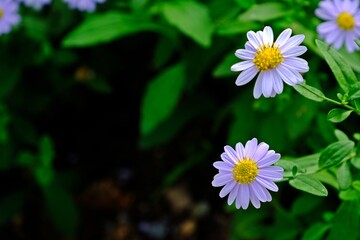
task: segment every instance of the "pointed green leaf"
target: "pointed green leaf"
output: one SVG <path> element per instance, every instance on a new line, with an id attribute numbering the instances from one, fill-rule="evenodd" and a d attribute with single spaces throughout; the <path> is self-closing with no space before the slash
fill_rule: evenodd
<path id="1" fill-rule="evenodd" d="M 309 176 L 299 176 L 295 178 L 290 180 L 289 183 L 291 186 L 297 189 L 319 196 L 327 196 L 328 194 L 328 192 L 324 185 L 318 180 L 317 179 L 313 177 L 308 175 Z"/>
<path id="2" fill-rule="evenodd" d="M 346 92 L 348 92 L 351 85 L 356 83 L 357 81 L 356 75 L 354 73 L 352 69 L 346 62 L 341 54 L 331 47 L 330 47 L 325 43 L 319 40 L 315 40 L 316 43 L 333 73 L 341 88 Z"/>
<path id="3" fill-rule="evenodd" d="M 142 135 L 147 135 L 152 131 L 164 120 L 171 115 L 178 101 L 181 96 L 185 83 L 185 77 L 184 68 L 183 64 L 177 64 L 177 65 L 170 67 L 163 72 L 154 79 L 150 81 L 145 92 L 142 103 L 141 110 L 141 131 Z"/>
<path id="4" fill-rule="evenodd" d="M 296 85 L 294 87 L 295 90 L 305 97 L 309 99 L 317 102 L 321 102 L 325 99 L 325 95 L 319 90 L 318 89 L 308 85 L 304 83 Z"/>
<path id="5" fill-rule="evenodd" d="M 323 150 L 320 156 L 319 163 L 319 167 L 322 168 L 328 168 L 336 165 L 343 161 L 346 156 L 353 150 L 354 146 L 354 142 L 349 140 L 344 140 L 346 141 L 339 141 L 331 144 Z"/>
<path id="6" fill-rule="evenodd" d="M 335 108 L 331 110 L 330 110 L 327 116 L 328 120 L 332 122 L 337 123 L 344 121 L 345 119 L 349 117 L 352 111 L 353 110 L 347 110 L 339 108 Z"/>
<path id="7" fill-rule="evenodd" d="M 360 82 L 356 82 L 358 83 L 352 85 L 350 89 L 348 99 L 351 100 L 357 99 L 360 98 Z"/>
<path id="8" fill-rule="evenodd" d="M 211 43 L 211 38 L 213 30 L 209 11 L 207 6 L 199 2 L 192 1 L 188 0 L 180 0 L 178 1 L 165 1 L 161 6 L 161 10 L 168 22 L 177 28 L 183 33 L 188 36 L 201 45 L 205 47 L 209 47 Z"/>

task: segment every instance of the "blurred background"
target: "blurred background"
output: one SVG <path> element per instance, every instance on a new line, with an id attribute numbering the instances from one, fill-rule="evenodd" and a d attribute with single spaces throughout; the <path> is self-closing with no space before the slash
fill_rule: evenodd
<path id="1" fill-rule="evenodd" d="M 330 184 L 329 197 L 322 198 L 295 190 L 285 182 L 279 183 L 279 192 L 272 194 L 273 202 L 262 204 L 261 209 L 238 210 L 219 197 L 220 188 L 213 188 L 210 183 L 217 172 L 212 163 L 219 160 L 225 144 L 233 146 L 238 142 L 244 143 L 254 137 L 269 144 L 272 149 L 289 158 L 307 155 L 318 151 L 335 141 L 334 124 L 327 121 L 326 113 L 331 107 L 305 99 L 289 86 L 284 87 L 284 93 L 273 98 L 255 100 L 252 95 L 254 81 L 242 87 L 235 87 L 236 73 L 230 72 L 230 66 L 239 61 L 234 55 L 236 49 L 244 48 L 247 30 L 259 31 L 265 26 L 272 26 L 276 37 L 284 28 L 292 28 L 294 34 L 305 34 L 308 50 L 303 56 L 309 63 L 310 71 L 303 76 L 308 84 L 323 90 L 330 96 L 335 96 L 338 88 L 333 76 L 315 46 L 317 19 L 313 13 L 319 2 L 315 0 L 292 0 L 274 1 L 252 0 L 211 0 L 207 1 L 183 0 L 110 0 L 98 5 L 95 12 L 84 12 L 70 8 L 61 0 L 54 0 L 39 10 L 20 4 L 21 22 L 0 39 L 0 239 L 61 239 L 98 240 L 149 239 L 321 239 L 314 237 L 329 230 L 329 223 L 341 202 Z M 340 49 L 356 72 L 360 72 L 359 54 L 349 54 Z M 355 118 L 350 116 L 346 124 L 337 126 L 345 132 L 360 130 Z"/>

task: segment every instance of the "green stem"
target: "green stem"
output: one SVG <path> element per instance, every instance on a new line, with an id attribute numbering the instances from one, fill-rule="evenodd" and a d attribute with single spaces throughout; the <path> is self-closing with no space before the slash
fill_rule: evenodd
<path id="1" fill-rule="evenodd" d="M 353 107 L 342 103 L 326 97 L 324 95 L 323 99 L 334 104 L 344 107 L 351 110 L 357 114 L 360 115 L 360 110 L 357 109 Z"/>

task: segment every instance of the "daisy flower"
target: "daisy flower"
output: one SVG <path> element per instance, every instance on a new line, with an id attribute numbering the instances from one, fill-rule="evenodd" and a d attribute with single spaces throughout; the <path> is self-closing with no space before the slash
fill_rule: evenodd
<path id="1" fill-rule="evenodd" d="M 31 7 L 37 10 L 41 9 L 44 5 L 48 4 L 52 1 L 50 0 L 21 0 L 24 4 L 25 5 L 29 7 Z"/>
<path id="2" fill-rule="evenodd" d="M 235 149 L 229 146 L 224 147 L 225 152 L 221 154 L 222 161 L 217 161 L 212 165 L 219 170 L 219 173 L 215 175 L 212 184 L 215 187 L 223 187 L 220 193 L 220 197 L 222 198 L 229 194 L 227 202 L 230 206 L 235 200 L 236 204 L 236 208 L 240 208 L 247 209 L 250 201 L 256 209 L 260 207 L 260 202 L 270 202 L 272 198 L 268 190 L 274 191 L 274 192 L 278 191 L 278 187 L 273 181 L 282 179 L 283 172 L 283 168 L 276 166 L 271 166 L 280 159 L 280 154 L 276 153 L 272 150 L 269 150 L 269 145 L 263 142 L 258 143 L 258 139 L 254 138 L 246 143 L 245 148 L 241 143 L 237 143 Z"/>
<path id="3" fill-rule="evenodd" d="M 325 40 L 325 42 L 332 45 L 336 49 L 338 49 L 345 45 L 347 51 L 352 52 L 360 49 L 357 45 L 354 40 L 360 39 L 360 17 L 359 0 L 327 0 L 319 2 L 319 7 L 315 11 L 315 15 L 326 21 L 318 25 L 317 30 L 320 37 Z"/>
<path id="4" fill-rule="evenodd" d="M 106 1 L 104 0 L 64 0 L 64 2 L 68 4 L 70 9 L 77 9 L 81 11 L 91 12 L 95 11 L 97 2 L 98 3 L 102 3 Z"/>
<path id="5" fill-rule="evenodd" d="M 235 83 L 238 87 L 246 84 L 249 82 L 258 74 L 253 94 L 256 99 L 263 95 L 266 97 L 272 97 L 283 92 L 283 81 L 290 86 L 294 86 L 303 82 L 303 78 L 300 72 L 307 72 L 309 69 L 307 61 L 298 57 L 307 51 L 306 46 L 300 46 L 298 45 L 304 41 L 304 35 L 297 35 L 290 37 L 293 30 L 289 29 L 284 30 L 279 36 L 275 42 L 273 32 L 271 27 L 266 26 L 263 31 L 254 32 L 250 30 L 247 34 L 248 41 L 245 44 L 245 49 L 240 49 L 235 52 L 235 56 L 245 61 L 242 61 L 231 66 L 231 71 L 242 71 L 237 78 Z"/>
<path id="6" fill-rule="evenodd" d="M 0 0 L 0 35 L 8 33 L 11 31 L 12 27 L 20 22 L 20 16 L 18 13 L 19 4 L 16 1 L 12 0 Z"/>

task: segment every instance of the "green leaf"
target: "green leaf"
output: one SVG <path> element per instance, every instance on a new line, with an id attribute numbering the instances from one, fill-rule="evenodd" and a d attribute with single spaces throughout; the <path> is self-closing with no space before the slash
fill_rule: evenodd
<path id="1" fill-rule="evenodd" d="M 183 33 L 191 38 L 199 44 L 205 47 L 209 47 L 211 43 L 211 38 L 213 29 L 210 16 L 209 11 L 207 6 L 198 2 L 186 0 L 182 0 L 178 1 L 166 1 L 161 5 L 161 9 L 164 16 L 168 22 L 177 28 Z"/>
<path id="2" fill-rule="evenodd" d="M 57 184 L 53 183 L 53 184 L 43 188 L 44 197 L 46 206 L 49 212 L 53 222 L 56 228 L 60 231 L 67 237 L 74 237 L 78 224 L 78 213 L 74 202 L 71 195 L 67 191 Z"/>
<path id="3" fill-rule="evenodd" d="M 46 135 L 40 139 L 39 146 L 39 156 L 41 164 L 46 167 L 52 166 L 52 162 L 54 158 L 54 148 L 53 143 L 50 137 Z"/>
<path id="4" fill-rule="evenodd" d="M 350 188 L 344 191 L 340 191 L 339 194 L 339 198 L 344 201 L 350 201 L 355 200 L 360 198 L 360 192 L 352 188 Z"/>
<path id="5" fill-rule="evenodd" d="M 360 98 L 360 82 L 355 83 L 357 84 L 353 84 L 350 88 L 348 99 L 351 100 L 352 100 Z"/>
<path id="6" fill-rule="evenodd" d="M 325 99 L 325 95 L 319 90 L 318 89 L 308 85 L 304 83 L 296 85 L 294 87 L 295 90 L 305 97 L 309 99 L 317 102 L 321 102 Z"/>
<path id="7" fill-rule="evenodd" d="M 246 9 L 250 8 L 254 3 L 255 5 L 255 0 L 246 0 L 248 1 L 240 0 L 235 0 L 236 3 L 243 8 Z"/>
<path id="8" fill-rule="evenodd" d="M 16 66 L 8 66 L 8 64 L 4 63 L 0 65 L 0 80 L 1 78 L 0 85 L 0 99 L 3 99 L 8 97 L 16 86 L 18 82 L 20 79 L 20 69 L 15 67 Z"/>
<path id="9" fill-rule="evenodd" d="M 128 14 L 117 12 L 113 12 L 109 11 L 109 12 L 98 14 L 92 14 L 87 18 L 76 28 L 64 37 L 62 44 L 65 47 L 86 47 L 96 45 L 102 43 L 106 43 L 117 39 L 124 36 L 146 30 L 151 31 L 156 30 L 160 27 L 152 23 L 137 17 Z"/>
<path id="10" fill-rule="evenodd" d="M 227 54 L 223 60 L 216 66 L 212 74 L 215 77 L 222 77 L 231 76 L 235 76 L 233 72 L 231 70 L 230 72 L 230 67 L 237 62 L 237 58 L 235 57 L 234 53 L 229 53 L 231 54 Z"/>
<path id="11" fill-rule="evenodd" d="M 216 29 L 217 34 L 218 34 L 222 36 L 235 35 L 239 34 L 244 33 L 253 29 L 257 29 L 261 28 L 261 26 L 258 22 L 252 21 L 234 21 L 232 18 L 231 21 L 227 21 L 223 23 L 220 24 Z"/>
<path id="12" fill-rule="evenodd" d="M 335 123 L 339 123 L 343 121 L 351 115 L 352 110 L 347 110 L 339 108 L 335 108 L 331 110 L 330 110 L 327 116 L 328 120 Z"/>
<path id="13" fill-rule="evenodd" d="M 322 168 L 328 168 L 336 165 L 343 161 L 346 156 L 353 150 L 354 146 L 354 142 L 349 140 L 344 140 L 346 141 L 339 141 L 331 144 L 323 150 L 320 156 L 319 163 L 319 167 Z"/>
<path id="14" fill-rule="evenodd" d="M 287 7 L 284 5 L 278 2 L 267 2 L 269 3 L 255 4 L 249 9 L 245 12 L 243 13 L 239 16 L 239 20 L 256 21 L 267 21 L 283 17 L 289 15 L 293 13 L 292 9 Z"/>
<path id="15" fill-rule="evenodd" d="M 316 39 L 315 41 L 320 50 L 333 73 L 341 88 L 346 92 L 348 92 L 351 85 L 356 83 L 358 81 L 357 80 L 356 76 L 351 68 L 345 61 L 342 55 L 336 51 L 336 50 L 331 47 L 330 47 L 325 43 L 321 41 Z"/>
<path id="16" fill-rule="evenodd" d="M 53 182 L 54 178 L 54 172 L 52 168 L 48 166 L 39 166 L 35 168 L 34 172 L 36 181 L 41 187 L 45 187 L 50 185 Z"/>
<path id="17" fill-rule="evenodd" d="M 5 196 L 0 199 L 0 225 L 2 225 L 5 223 L 16 214 L 21 212 L 21 208 L 24 202 L 24 193 L 22 192 L 16 192 Z"/>
<path id="18" fill-rule="evenodd" d="M 299 216 L 308 214 L 312 212 L 322 204 L 322 199 L 316 196 L 308 194 L 301 194 L 299 198 L 296 199 L 293 203 L 291 207 L 291 214 L 293 214 L 295 216 Z"/>
<path id="19" fill-rule="evenodd" d="M 353 188 L 360 192 L 360 180 L 356 180 L 352 182 L 352 184 Z"/>
<path id="20" fill-rule="evenodd" d="M 338 140 L 339 141 L 349 140 L 348 136 L 342 131 L 338 129 L 335 129 L 334 133 L 336 137 Z"/>
<path id="21" fill-rule="evenodd" d="M 356 43 L 359 47 L 360 45 L 360 40 L 355 40 Z"/>
<path id="22" fill-rule="evenodd" d="M 316 178 L 309 176 L 299 176 L 295 178 L 290 180 L 289 183 L 292 187 L 318 196 L 327 196 L 328 194 L 328 192 L 324 185 L 318 180 Z"/>
<path id="23" fill-rule="evenodd" d="M 357 240 L 359 235 L 359 230 L 358 232 L 359 226 L 358 205 L 358 201 L 344 201 L 340 206 L 335 215 L 332 222 L 333 222 L 330 232 L 326 240 L 337 240 L 341 239 L 352 240 Z"/>
<path id="24" fill-rule="evenodd" d="M 328 224 L 320 223 L 314 223 L 316 224 L 312 224 L 304 233 L 301 239 L 302 240 L 322 240 L 325 234 L 329 229 L 330 226 Z"/>
<path id="25" fill-rule="evenodd" d="M 150 81 L 145 92 L 142 103 L 141 110 L 141 118 L 140 127 L 142 135 L 147 135 L 153 130 L 163 121 L 170 116 L 176 106 L 178 101 L 181 96 L 185 83 L 185 79 L 184 68 L 183 64 L 177 64 L 177 65 L 170 67 L 163 72 L 154 79 Z"/>
<path id="26" fill-rule="evenodd" d="M 352 175 L 350 170 L 350 166 L 348 161 L 347 161 L 343 163 L 342 163 L 340 167 L 338 169 L 336 173 L 337 181 L 338 181 L 340 190 L 347 189 L 351 186 L 352 182 Z"/>

